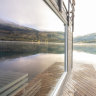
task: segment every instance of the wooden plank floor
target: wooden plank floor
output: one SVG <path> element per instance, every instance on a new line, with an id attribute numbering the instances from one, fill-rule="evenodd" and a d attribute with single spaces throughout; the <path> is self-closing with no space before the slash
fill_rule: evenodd
<path id="1" fill-rule="evenodd" d="M 92 65 L 82 64 L 74 64 L 74 68 L 73 69 L 70 77 L 69 78 L 67 83 L 66 84 L 64 88 L 64 91 L 62 96 L 96 96 L 96 72 L 93 66 Z"/>
<path id="2" fill-rule="evenodd" d="M 14 91 L 22 87 L 28 80 L 28 74 L 23 73 L 19 72 L 7 71 L 0 70 L 0 96 L 11 96 L 8 94 L 13 94 L 11 93 L 16 92 Z"/>
<path id="3" fill-rule="evenodd" d="M 31 80 L 33 81 L 28 82 L 28 85 L 24 88 L 26 89 L 19 92 L 17 92 L 19 93 L 15 95 L 17 96 L 22 96 L 21 94 L 23 94 L 23 96 L 47 96 L 51 96 L 49 95 L 51 92 L 51 90 L 52 92 L 56 84 L 60 78 L 64 71 L 64 62 L 57 62 L 55 63 L 46 70 L 43 72 L 39 74 L 33 79 Z M 25 92 L 24 94 L 22 93 Z"/>
<path id="4" fill-rule="evenodd" d="M 57 62 L 51 66 L 41 74 L 39 79 L 43 80 L 42 81 L 41 84 L 42 82 L 40 90 L 38 92 L 35 96 L 50 96 L 50 94 L 54 89 L 56 84 L 60 78 L 64 71 L 64 62 Z"/>

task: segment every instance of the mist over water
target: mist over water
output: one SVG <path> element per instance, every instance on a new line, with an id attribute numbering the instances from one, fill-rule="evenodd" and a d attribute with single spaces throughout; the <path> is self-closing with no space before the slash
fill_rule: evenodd
<path id="1" fill-rule="evenodd" d="M 93 66 L 95 69 L 96 71 L 96 45 L 90 45 L 92 46 L 88 45 L 74 45 L 74 50 L 73 55 L 74 63 L 75 63 L 79 64 L 77 63 L 85 64 L 89 64 L 93 65 Z"/>

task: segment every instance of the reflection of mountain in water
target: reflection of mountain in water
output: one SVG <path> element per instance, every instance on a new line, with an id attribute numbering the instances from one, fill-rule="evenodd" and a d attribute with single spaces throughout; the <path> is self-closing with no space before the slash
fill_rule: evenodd
<path id="1" fill-rule="evenodd" d="M 64 32 L 60 32 L 46 31 L 41 31 L 31 28 L 23 26 L 21 26 L 17 24 L 8 22 L 6 24 L 6 21 L 2 22 L 4 23 L 0 23 L 0 40 L 11 41 L 29 41 L 33 42 L 31 41 L 36 42 L 64 42 Z"/>
<path id="2" fill-rule="evenodd" d="M 8 42 L 4 41 L 6 42 L 2 41 L 4 42 L 0 42 L 0 57 L 15 57 L 22 56 L 31 55 L 39 53 L 50 53 L 59 54 L 63 54 L 64 52 L 64 44 L 45 44 L 31 43 L 17 42 L 11 42 L 13 41 Z"/>
<path id="3" fill-rule="evenodd" d="M 96 54 L 96 45 L 74 45 L 74 50 L 80 51 L 92 54 Z"/>

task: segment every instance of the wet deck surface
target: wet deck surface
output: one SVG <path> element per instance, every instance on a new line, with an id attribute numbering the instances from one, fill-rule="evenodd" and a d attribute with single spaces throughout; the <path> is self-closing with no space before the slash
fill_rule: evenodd
<path id="1" fill-rule="evenodd" d="M 0 69 L 0 96 L 12 96 L 10 95 L 14 96 L 12 94 L 14 93 L 15 95 L 15 91 L 21 88 L 22 88 L 23 84 L 24 86 L 25 84 L 28 80 L 28 74 L 18 72 L 6 71 L 1 70 L 3 71 L 1 71 Z"/>
<path id="2" fill-rule="evenodd" d="M 60 78 L 64 71 L 64 67 L 62 66 L 64 66 L 64 62 L 58 62 L 49 67 L 46 71 L 41 74 L 39 80 L 40 78 L 42 82 L 40 83 L 42 83 L 41 86 L 40 90 L 38 92 L 35 96 L 50 96 L 51 93 L 54 89 L 56 84 Z"/>
<path id="3" fill-rule="evenodd" d="M 78 64 L 74 64 L 74 67 L 71 75 L 68 81 L 65 86 L 64 91 L 62 96 L 96 96 L 96 72 L 93 66 L 92 65 Z"/>

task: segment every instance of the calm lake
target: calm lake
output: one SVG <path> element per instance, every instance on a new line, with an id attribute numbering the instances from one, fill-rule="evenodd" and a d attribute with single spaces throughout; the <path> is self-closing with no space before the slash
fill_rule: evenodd
<path id="1" fill-rule="evenodd" d="M 96 69 L 96 45 L 92 45 L 88 44 L 90 45 L 74 45 L 74 52 L 73 53 L 74 63 L 78 63 L 87 64 L 92 64 L 95 69 Z"/>
<path id="2" fill-rule="evenodd" d="M 39 73 L 43 72 L 49 67 L 57 62 L 64 62 L 64 44 L 58 43 L 49 43 L 51 44 L 43 43 L 32 43 L 28 42 L 8 41 L 0 41 L 0 70 L 11 71 L 15 71 L 19 72 L 28 73 L 29 75 L 29 79 L 31 79 Z M 74 51 L 73 53 L 74 63 L 78 63 L 91 64 L 96 68 L 96 45 L 74 45 Z"/>
<path id="3" fill-rule="evenodd" d="M 29 79 L 31 79 L 39 73 L 43 72 L 45 70 L 49 67 L 57 62 L 64 62 L 64 44 L 58 43 L 59 44 L 55 43 L 56 44 L 50 43 L 51 44 L 43 43 L 33 43 L 29 42 L 7 41 L 0 41 L 0 70 L 4 70 L 6 71 L 8 70 L 26 73 L 28 73 L 29 77 Z"/>

